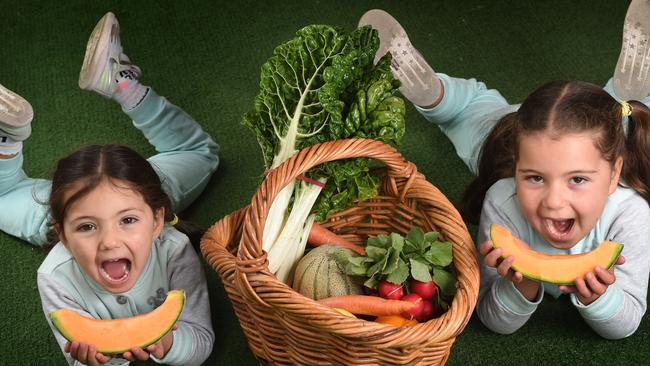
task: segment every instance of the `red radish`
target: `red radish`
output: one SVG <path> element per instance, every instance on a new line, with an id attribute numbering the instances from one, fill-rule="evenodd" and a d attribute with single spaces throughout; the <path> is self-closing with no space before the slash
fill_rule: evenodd
<path id="1" fill-rule="evenodd" d="M 412 308 L 408 310 L 401 313 L 401 315 L 407 319 L 413 319 L 418 317 L 422 313 L 424 302 L 421 296 L 415 293 L 411 293 L 405 296 L 400 300 L 410 302 L 416 304 Z"/>
<path id="2" fill-rule="evenodd" d="M 362 247 L 347 240 L 343 238 L 331 231 L 325 228 L 316 222 L 315 221 L 312 225 L 307 241 L 309 244 L 315 247 L 327 244 L 333 244 L 348 248 L 353 250 L 357 253 L 361 255 L 365 255 L 365 249 Z"/>
<path id="3" fill-rule="evenodd" d="M 430 299 L 437 295 L 438 291 L 437 285 L 433 281 L 423 282 L 411 278 L 410 283 L 410 288 L 412 293 L 416 293 L 426 300 Z"/>
<path id="4" fill-rule="evenodd" d="M 430 301 L 426 300 L 422 301 L 423 306 L 421 312 L 418 316 L 415 317 L 418 322 L 425 322 L 432 318 L 434 309 L 433 305 Z"/>
<path id="5" fill-rule="evenodd" d="M 395 284 L 386 280 L 380 281 L 378 286 L 379 296 L 386 299 L 399 300 L 404 296 L 404 290 L 402 284 Z"/>

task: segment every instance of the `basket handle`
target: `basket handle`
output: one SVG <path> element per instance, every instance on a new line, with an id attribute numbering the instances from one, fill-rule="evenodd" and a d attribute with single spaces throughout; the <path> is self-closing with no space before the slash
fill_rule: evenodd
<path id="1" fill-rule="evenodd" d="M 251 294 L 258 298 L 245 277 L 245 273 L 265 272 L 269 275 L 274 276 L 268 270 L 266 255 L 262 248 L 263 228 L 271 205 L 278 194 L 285 186 L 300 175 L 317 165 L 334 160 L 363 157 L 373 158 L 384 163 L 388 169 L 387 174 L 391 177 L 408 177 L 408 182 L 402 189 L 401 198 L 408 190 L 411 182 L 417 175 L 421 175 L 414 164 L 408 161 L 393 147 L 383 142 L 372 139 L 345 139 L 330 141 L 315 145 L 304 149 L 270 172 L 258 189 L 251 202 L 250 208 L 244 220 L 244 227 L 238 252 L 237 269 L 241 273 L 244 287 L 248 289 Z"/>

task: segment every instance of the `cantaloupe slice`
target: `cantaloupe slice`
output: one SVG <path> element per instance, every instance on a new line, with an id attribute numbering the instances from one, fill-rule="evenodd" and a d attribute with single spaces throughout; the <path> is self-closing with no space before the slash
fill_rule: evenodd
<path id="1" fill-rule="evenodd" d="M 100 320 L 87 317 L 69 309 L 61 309 L 51 312 L 49 316 L 55 326 L 67 340 L 94 345 L 98 352 L 105 354 L 119 354 L 130 350 L 135 347 L 144 348 L 156 342 L 170 331 L 180 316 L 185 302 L 185 294 L 183 290 L 173 290 L 168 292 L 166 300 L 157 308 L 150 312 L 132 317 L 107 320 Z"/>
<path id="2" fill-rule="evenodd" d="M 608 269 L 613 265 L 623 249 L 623 244 L 610 241 L 604 241 L 595 249 L 587 253 L 568 255 L 553 255 L 537 252 L 531 249 L 517 238 L 513 236 L 507 228 L 494 224 L 490 224 L 490 238 L 495 248 L 502 248 L 502 258 L 512 255 L 515 259 L 512 265 L 512 269 L 519 272 L 524 276 L 531 279 L 564 285 L 575 285 L 575 279 L 593 271 L 597 265 L 604 269 Z"/>

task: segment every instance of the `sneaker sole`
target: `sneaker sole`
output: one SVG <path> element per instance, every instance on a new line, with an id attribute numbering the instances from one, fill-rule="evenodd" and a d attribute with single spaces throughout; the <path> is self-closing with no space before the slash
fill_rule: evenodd
<path id="1" fill-rule="evenodd" d="M 98 22 L 92 32 L 87 43 L 85 54 L 78 82 L 80 88 L 86 90 L 91 90 L 92 86 L 96 84 L 101 76 L 103 68 L 103 64 L 106 60 L 106 56 L 96 51 L 103 49 L 107 49 L 107 44 L 110 40 L 112 24 L 115 23 L 115 15 L 111 12 L 107 12 Z"/>
<path id="2" fill-rule="evenodd" d="M 0 85 L 0 129 L 4 126 L 3 131 L 9 134 L 13 135 L 13 130 L 23 129 L 30 124 L 33 118 L 33 110 L 31 104 L 19 95 Z"/>
<path id="3" fill-rule="evenodd" d="M 379 32 L 380 45 L 375 57 L 374 63 L 377 63 L 379 59 L 385 55 L 390 46 L 390 44 L 381 41 L 382 40 L 389 40 L 393 38 L 397 35 L 408 40 L 408 36 L 403 28 L 396 19 L 395 19 L 388 13 L 380 9 L 372 9 L 363 14 L 359 21 L 358 26 L 370 25 Z M 382 25 L 378 27 L 379 23 Z"/>
<path id="4" fill-rule="evenodd" d="M 614 90 L 618 96 L 624 100 L 640 100 L 646 97 L 650 92 L 650 3 L 647 1 L 633 0 L 629 6 L 625 17 L 621 49 L 613 77 L 613 82 Z"/>
<path id="5" fill-rule="evenodd" d="M 395 78 L 399 79 L 401 83 L 400 92 L 412 102 L 422 106 L 430 105 L 433 101 L 428 98 L 428 93 L 432 93 L 435 88 L 432 83 L 438 82 L 434 71 L 424 59 L 420 53 L 411 43 L 406 32 L 399 22 L 388 13 L 380 9 L 374 9 L 365 13 L 360 19 L 358 25 L 361 26 L 370 25 L 377 31 L 380 39 L 380 45 L 374 60 L 375 64 L 388 52 L 392 52 L 393 58 L 391 64 L 391 70 Z"/>

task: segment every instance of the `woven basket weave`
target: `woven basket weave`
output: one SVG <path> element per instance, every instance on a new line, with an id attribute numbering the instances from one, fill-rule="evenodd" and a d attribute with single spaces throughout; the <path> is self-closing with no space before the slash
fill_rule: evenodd
<path id="1" fill-rule="evenodd" d="M 253 353 L 264 364 L 338 365 L 343 364 L 378 365 L 443 365 L 449 356 L 452 344 L 469 320 L 476 303 L 479 283 L 479 273 L 474 244 L 460 216 L 448 199 L 392 147 L 376 140 L 350 139 L 326 142 L 301 151 L 269 174 L 259 188 L 249 205 L 227 216 L 213 225 L 202 239 L 201 248 L 204 257 L 219 274 Z M 412 327 L 398 327 L 347 317 L 298 293 L 277 279 L 268 269 L 267 255 L 261 248 L 263 228 L 271 204 L 279 191 L 291 181 L 311 168 L 324 162 L 355 157 L 375 158 L 387 165 L 379 196 L 332 216 L 324 226 L 355 243 L 365 243 L 368 236 L 398 232 L 404 235 L 415 225 L 426 231 L 439 231 L 443 239 L 453 243 L 453 261 L 458 277 L 458 289 L 448 311 L 440 317 Z"/>

